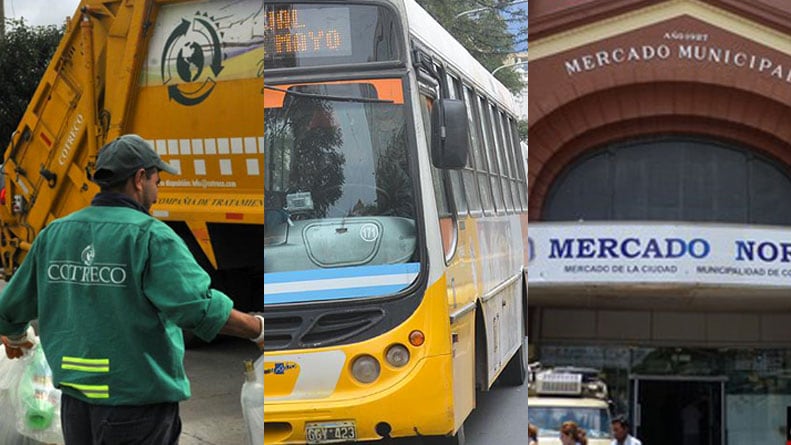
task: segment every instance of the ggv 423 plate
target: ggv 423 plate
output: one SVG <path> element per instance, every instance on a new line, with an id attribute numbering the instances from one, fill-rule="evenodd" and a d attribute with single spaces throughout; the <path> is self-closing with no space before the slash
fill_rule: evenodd
<path id="1" fill-rule="evenodd" d="M 305 424 L 305 436 L 307 444 L 319 444 L 343 442 L 356 440 L 356 427 L 354 422 L 350 421 L 339 421 L 337 422 L 310 422 Z"/>

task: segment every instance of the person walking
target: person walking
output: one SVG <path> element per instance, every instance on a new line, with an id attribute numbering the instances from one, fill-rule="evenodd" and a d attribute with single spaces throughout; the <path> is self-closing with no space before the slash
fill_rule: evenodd
<path id="1" fill-rule="evenodd" d="M 532 423 L 528 423 L 528 445 L 538 445 L 538 428 L 534 425 Z"/>
<path id="2" fill-rule="evenodd" d="M 701 402 L 697 400 L 693 400 L 681 410 L 682 432 L 683 436 L 682 445 L 696 445 L 701 443 L 701 420 L 704 418 L 703 413 L 699 405 Z"/>
<path id="3" fill-rule="evenodd" d="M 163 161 L 139 135 L 123 135 L 103 146 L 98 155 L 92 180 L 101 187 L 89 206 L 48 224 L 35 239 L 28 254 L 0 296 L 0 332 L 8 357 L 19 358 L 32 344 L 26 333 L 30 320 L 38 319 L 39 338 L 52 372 L 54 385 L 62 391 L 61 408 L 62 429 L 66 445 L 117 444 L 177 444 L 181 431 L 179 403 L 192 395 L 183 364 L 184 348 L 182 328 L 209 342 L 219 333 L 252 339 L 263 349 L 264 317 L 234 310 L 231 298 L 210 286 L 210 276 L 199 266 L 183 240 L 167 225 L 148 214 L 157 197 L 161 171 L 176 175 L 177 171 Z"/>
<path id="4" fill-rule="evenodd" d="M 622 415 L 620 415 L 613 418 L 611 422 L 612 433 L 615 439 L 613 440 L 611 445 L 642 445 L 641 441 L 630 435 L 630 425 L 626 417 Z"/>
<path id="5" fill-rule="evenodd" d="M 560 438 L 562 445 L 587 445 L 587 440 L 585 431 L 578 426 L 574 421 L 566 421 L 561 425 L 560 434 Z"/>

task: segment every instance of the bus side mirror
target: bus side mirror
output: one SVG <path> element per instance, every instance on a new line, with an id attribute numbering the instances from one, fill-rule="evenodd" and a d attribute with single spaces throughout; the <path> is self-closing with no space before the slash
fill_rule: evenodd
<path id="1" fill-rule="evenodd" d="M 461 100 L 443 98 L 435 102 L 431 112 L 431 148 L 432 162 L 435 167 L 442 169 L 460 169 L 466 166 L 468 153 L 468 122 L 465 103 Z"/>

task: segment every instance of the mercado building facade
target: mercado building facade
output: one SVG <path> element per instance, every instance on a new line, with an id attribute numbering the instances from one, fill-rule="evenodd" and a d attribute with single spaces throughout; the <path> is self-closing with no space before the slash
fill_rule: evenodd
<path id="1" fill-rule="evenodd" d="M 546 366 L 575 365 L 602 369 L 616 410 L 630 415 L 636 435 L 647 444 L 681 443 L 685 432 L 695 433 L 694 443 L 740 445 L 782 443 L 791 425 L 791 210 L 791 2 L 764 0 L 570 1 L 532 0 L 529 5 L 529 202 L 530 208 L 528 289 L 530 357 Z"/>

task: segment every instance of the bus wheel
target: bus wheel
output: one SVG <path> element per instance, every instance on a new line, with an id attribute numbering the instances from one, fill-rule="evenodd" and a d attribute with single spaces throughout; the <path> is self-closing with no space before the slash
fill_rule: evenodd
<path id="1" fill-rule="evenodd" d="M 523 343 L 515 355 L 509 361 L 498 380 L 505 386 L 520 386 L 524 384 L 526 377 L 527 364 L 526 366 L 527 351 L 525 337 L 523 337 Z"/>

